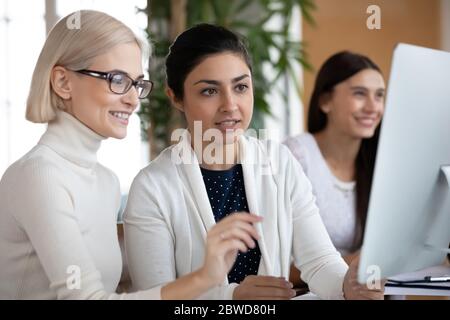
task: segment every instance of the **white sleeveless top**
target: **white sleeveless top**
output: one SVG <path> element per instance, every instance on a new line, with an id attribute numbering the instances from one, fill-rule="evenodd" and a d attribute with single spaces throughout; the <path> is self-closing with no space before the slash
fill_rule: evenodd
<path id="1" fill-rule="evenodd" d="M 325 160 L 314 137 L 309 133 L 303 133 L 303 134 L 293 137 L 287 139 L 284 143 L 300 163 L 311 182 L 313 187 L 313 192 L 316 196 L 320 214 L 327 230 L 333 243 L 340 253 L 344 255 L 351 253 L 354 238 L 356 230 L 356 205 L 355 182 L 344 182 L 335 177 Z"/>

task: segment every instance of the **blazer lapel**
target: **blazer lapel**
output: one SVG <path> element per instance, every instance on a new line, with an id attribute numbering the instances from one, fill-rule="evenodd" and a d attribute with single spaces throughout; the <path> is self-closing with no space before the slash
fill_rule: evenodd
<path id="1" fill-rule="evenodd" d="M 258 148 L 243 136 L 241 136 L 239 141 L 240 153 L 240 157 L 243 170 L 246 195 L 249 209 L 251 213 L 258 215 L 264 216 L 264 211 L 260 209 L 258 199 L 264 195 L 257 193 L 257 184 L 254 176 L 262 173 L 259 169 L 262 164 L 257 162 L 266 159 L 261 159 Z M 265 229 L 270 229 L 271 227 L 263 219 L 262 223 L 257 223 L 257 230 L 260 237 L 258 241 L 262 257 L 263 274 L 273 275 L 273 270 L 270 257 L 267 248 L 266 241 L 270 241 L 270 239 L 266 239 L 267 234 L 270 236 L 270 232 L 266 232 Z"/>
<path id="2" fill-rule="evenodd" d="M 192 213 L 197 215 L 198 221 L 204 228 L 205 232 L 203 236 L 206 240 L 206 232 L 215 225 L 215 220 L 204 184 L 200 169 L 198 160 L 190 144 L 190 133 L 186 130 L 182 137 L 182 141 L 180 141 L 176 147 L 176 151 L 178 156 L 182 157 L 184 161 L 179 164 L 179 173 L 182 178 L 184 184 L 184 188 L 191 197 L 197 208 L 197 212 Z M 181 152 L 189 154 L 181 156 Z"/>

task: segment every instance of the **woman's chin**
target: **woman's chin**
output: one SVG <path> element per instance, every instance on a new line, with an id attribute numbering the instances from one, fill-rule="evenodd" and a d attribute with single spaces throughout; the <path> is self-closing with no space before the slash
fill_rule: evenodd
<path id="1" fill-rule="evenodd" d="M 113 130 L 108 136 L 108 137 L 118 139 L 120 140 L 125 138 L 127 135 L 127 130 L 125 129 L 122 129 L 118 130 Z"/>
<path id="2" fill-rule="evenodd" d="M 368 129 L 358 130 L 358 131 L 354 133 L 354 136 L 361 139 L 369 139 L 373 137 L 375 132 L 375 128 L 371 129 L 366 128 Z"/>

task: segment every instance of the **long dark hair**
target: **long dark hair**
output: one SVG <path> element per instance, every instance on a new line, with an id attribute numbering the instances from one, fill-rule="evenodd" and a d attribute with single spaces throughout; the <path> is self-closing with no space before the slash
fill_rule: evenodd
<path id="1" fill-rule="evenodd" d="M 185 80 L 190 72 L 207 57 L 219 53 L 230 52 L 241 56 L 251 71 L 252 69 L 251 59 L 244 42 L 244 38 L 228 29 L 220 26 L 203 23 L 195 26 L 183 32 L 178 36 L 170 47 L 170 51 L 166 59 L 166 68 L 167 84 L 173 91 L 176 98 L 182 100 L 184 95 L 183 86 Z"/>
<path id="2" fill-rule="evenodd" d="M 322 131 L 327 126 L 327 115 L 320 109 L 320 100 L 324 94 L 332 93 L 334 87 L 359 72 L 366 69 L 373 69 L 381 73 L 380 69 L 375 63 L 365 56 L 347 51 L 342 51 L 330 57 L 323 65 L 319 71 L 309 105 L 308 120 L 308 131 L 312 134 Z M 363 139 L 355 161 L 356 177 L 356 231 L 353 245 L 355 249 L 359 248 L 362 244 L 370 194 L 380 127 L 380 124 L 376 129 L 373 137 L 367 139 Z"/>

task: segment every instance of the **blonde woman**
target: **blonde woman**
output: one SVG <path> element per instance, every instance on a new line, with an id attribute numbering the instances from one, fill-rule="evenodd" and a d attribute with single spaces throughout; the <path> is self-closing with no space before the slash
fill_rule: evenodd
<path id="1" fill-rule="evenodd" d="M 112 172 L 97 162 L 96 154 L 103 140 L 110 137 L 121 139 L 126 136 L 128 119 L 138 104 L 139 98 L 145 98 L 152 90 L 152 82 L 143 79 L 142 63 L 146 45 L 121 22 L 103 13 L 95 11 L 80 11 L 81 27 L 73 30 L 67 27 L 68 16 L 60 21 L 49 34 L 36 65 L 27 104 L 26 119 L 39 123 L 48 123 L 48 128 L 34 148 L 8 168 L 0 182 L 0 299 L 159 299 L 194 298 L 222 282 L 232 265 L 237 253 L 255 245 L 254 241 L 258 236 L 252 224 L 261 220 L 257 217 L 242 214 L 215 227 L 208 233 L 204 264 L 196 270 L 173 282 L 138 292 L 126 294 L 115 293 L 121 275 L 122 263 L 116 228 L 120 197 L 118 180 Z"/>

